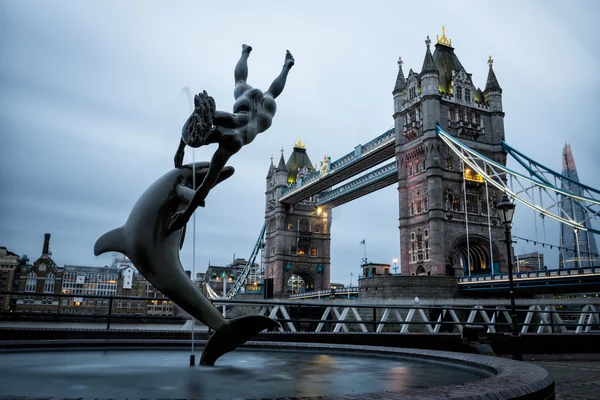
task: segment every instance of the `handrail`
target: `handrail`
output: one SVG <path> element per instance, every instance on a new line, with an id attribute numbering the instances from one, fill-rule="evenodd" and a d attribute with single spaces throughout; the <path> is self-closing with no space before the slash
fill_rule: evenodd
<path id="1" fill-rule="evenodd" d="M 531 279 L 549 277 L 554 277 L 590 275 L 600 275 L 600 266 L 594 267 L 580 267 L 560 269 L 513 272 L 513 279 L 516 280 Z M 508 280 L 508 273 L 493 274 L 477 275 L 458 277 L 459 283 L 486 281 L 491 281 Z"/>

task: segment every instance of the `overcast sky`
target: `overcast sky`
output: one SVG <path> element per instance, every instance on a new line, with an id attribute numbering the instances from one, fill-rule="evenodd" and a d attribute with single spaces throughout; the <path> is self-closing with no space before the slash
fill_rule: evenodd
<path id="1" fill-rule="evenodd" d="M 271 128 L 229 160 L 236 173 L 210 193 L 205 209 L 197 210 L 196 271 L 230 262 L 233 256 L 249 257 L 263 222 L 265 179 L 272 154 L 278 159 L 282 146 L 288 156 L 295 141 L 301 136 L 314 163 L 327 154 L 334 160 L 393 126 L 392 93 L 400 55 L 404 61 L 404 73 L 422 68 L 427 34 L 434 41 L 443 24 L 459 58 L 476 85 L 484 88 L 488 70 L 487 57 L 493 55 L 495 72 L 502 88 L 507 142 L 556 171 L 560 169 L 563 143 L 570 142 L 582 182 L 600 188 L 599 89 L 600 36 L 597 27 L 600 5 L 598 1 L 431 1 L 426 2 L 388 1 L 217 2 L 213 1 L 1 1 L 0 9 L 0 245 L 35 260 L 41 252 L 44 232 L 51 232 L 53 259 L 59 264 L 102 265 L 111 263 L 111 255 L 94 257 L 93 244 L 101 234 L 124 223 L 141 192 L 172 166 L 182 126 L 191 109 L 183 88 L 211 93 L 219 109 L 232 110 L 233 70 L 243 42 L 254 46 L 249 63 L 249 84 L 265 90 L 280 70 L 287 48 L 296 58 Z M 366 237 L 368 259 L 389 263 L 399 250 L 397 189 L 393 186 L 333 210 L 332 241 L 332 281 L 349 283 L 351 271 L 356 279 L 363 250 L 359 242 Z M 531 212 L 521 211 L 516 233 L 533 237 Z M 192 236 L 189 230 L 181 258 L 186 269 L 192 269 Z M 196 161 L 210 158 L 215 146 L 195 150 Z M 557 227 L 546 232 L 548 242 L 559 243 Z M 185 162 L 192 162 L 192 152 L 187 151 Z"/>

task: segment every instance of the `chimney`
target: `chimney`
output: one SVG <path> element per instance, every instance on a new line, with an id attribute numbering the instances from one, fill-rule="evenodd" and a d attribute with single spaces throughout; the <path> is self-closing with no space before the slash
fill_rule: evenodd
<path id="1" fill-rule="evenodd" d="M 49 245 L 51 234 L 47 233 L 43 236 L 45 236 L 43 249 L 42 256 L 46 255 L 47 257 L 49 254 Z"/>

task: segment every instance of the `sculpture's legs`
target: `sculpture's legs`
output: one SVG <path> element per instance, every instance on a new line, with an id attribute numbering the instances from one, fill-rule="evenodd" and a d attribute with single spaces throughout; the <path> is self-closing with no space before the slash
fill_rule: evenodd
<path id="1" fill-rule="evenodd" d="M 272 83 L 265 95 L 270 95 L 274 99 L 278 97 L 282 92 L 285 86 L 286 80 L 290 69 L 294 65 L 295 61 L 292 55 L 289 51 L 286 51 L 286 55 L 284 63 L 282 70 L 280 74 Z"/>
<path id="2" fill-rule="evenodd" d="M 241 56 L 236 65 L 234 71 L 235 86 L 234 91 L 234 98 L 237 100 L 248 88 L 247 82 L 248 72 L 248 65 L 247 63 L 249 55 L 252 50 L 252 47 L 244 44 L 242 47 L 242 51 Z"/>

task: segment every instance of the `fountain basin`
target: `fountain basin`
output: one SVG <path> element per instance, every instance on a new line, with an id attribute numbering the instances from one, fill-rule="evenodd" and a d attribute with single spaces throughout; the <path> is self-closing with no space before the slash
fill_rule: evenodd
<path id="1" fill-rule="evenodd" d="M 340 396 L 402 398 L 438 399 L 443 398 L 495 398 L 515 398 L 552 399 L 554 395 L 554 383 L 545 370 L 535 365 L 500 358 L 458 353 L 412 349 L 343 345 L 295 343 L 249 342 L 246 346 L 223 356 L 214 367 L 188 367 L 190 347 L 175 349 L 119 347 L 64 349 L 54 348 L 50 351 L 30 350 L 11 350 L 0 354 L 0 396 L 41 396 L 93 398 L 273 398 L 277 397 L 336 398 Z"/>

